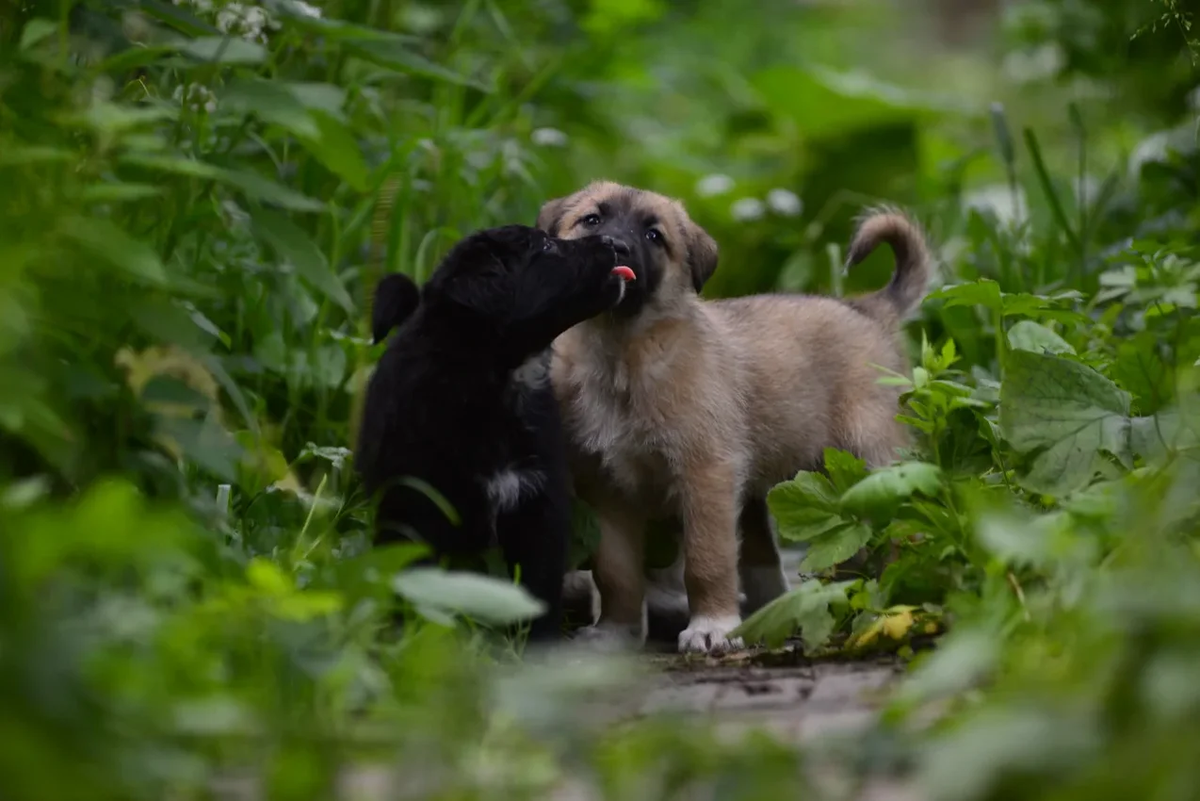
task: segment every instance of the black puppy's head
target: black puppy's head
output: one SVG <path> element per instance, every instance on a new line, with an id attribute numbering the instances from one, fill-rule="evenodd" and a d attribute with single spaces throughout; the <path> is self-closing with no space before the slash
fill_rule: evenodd
<path id="1" fill-rule="evenodd" d="M 565 242 L 529 226 L 512 225 L 475 232 L 457 244 L 441 263 L 424 288 L 423 301 L 431 313 L 436 309 L 449 309 L 462 325 L 473 325 L 513 359 L 521 360 L 548 347 L 555 337 L 575 325 L 616 306 L 625 294 L 625 282 L 610 238 L 594 236 Z"/>
<path id="2" fill-rule="evenodd" d="M 712 237 L 690 218 L 680 202 L 659 194 L 606 181 L 598 181 L 569 196 L 548 201 L 539 212 L 537 226 L 554 236 L 571 240 L 582 237 L 601 235 L 611 238 L 621 263 L 629 266 L 636 276 L 615 312 L 620 317 L 630 318 L 654 310 L 667 310 L 692 301 L 716 270 L 719 250 Z"/>

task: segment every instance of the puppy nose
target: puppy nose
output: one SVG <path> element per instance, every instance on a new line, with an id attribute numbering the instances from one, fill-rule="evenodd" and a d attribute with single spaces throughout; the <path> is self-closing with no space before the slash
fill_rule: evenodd
<path id="1" fill-rule="evenodd" d="M 621 239 L 617 239 L 607 235 L 601 237 L 603 242 L 613 248 L 616 253 L 622 255 L 628 255 L 630 252 L 630 248 L 627 242 Z"/>

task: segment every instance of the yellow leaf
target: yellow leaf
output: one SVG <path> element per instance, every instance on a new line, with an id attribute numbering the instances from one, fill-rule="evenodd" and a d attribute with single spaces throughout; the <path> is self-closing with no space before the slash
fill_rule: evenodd
<path id="1" fill-rule="evenodd" d="M 883 619 L 883 630 L 885 634 L 894 640 L 901 640 L 907 635 L 913 624 L 913 617 L 912 612 L 908 610 L 904 610 L 898 614 L 885 616 Z"/>

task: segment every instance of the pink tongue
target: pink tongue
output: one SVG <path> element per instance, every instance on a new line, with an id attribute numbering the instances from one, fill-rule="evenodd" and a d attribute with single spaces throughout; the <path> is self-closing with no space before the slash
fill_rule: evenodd
<path id="1" fill-rule="evenodd" d="M 627 266 L 621 265 L 613 268 L 611 274 L 619 276 L 623 280 L 627 282 L 636 280 L 636 276 L 632 269 Z"/>

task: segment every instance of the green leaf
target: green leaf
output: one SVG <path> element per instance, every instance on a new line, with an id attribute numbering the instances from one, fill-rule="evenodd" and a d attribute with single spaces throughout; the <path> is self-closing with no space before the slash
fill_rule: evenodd
<path id="1" fill-rule="evenodd" d="M 121 157 L 123 163 L 147 169 L 221 182 L 236 188 L 251 199 L 274 204 L 289 210 L 307 212 L 321 212 L 327 210 L 323 203 L 281 185 L 255 172 L 227 169 L 194 159 L 140 154 L 129 154 Z"/>
<path id="2" fill-rule="evenodd" d="M 297 98 L 285 83 L 258 79 L 243 79 L 232 82 L 221 96 L 221 105 L 223 109 L 240 114 L 252 114 L 264 121 L 278 125 L 298 136 L 314 138 L 320 136 L 320 130 L 308 110 Z"/>
<path id="3" fill-rule="evenodd" d="M 291 82 L 282 84 L 300 104 L 310 111 L 320 111 L 339 121 L 344 122 L 346 118 L 343 111 L 346 101 L 346 89 L 332 84 L 317 82 Z"/>
<path id="4" fill-rule="evenodd" d="M 162 194 L 162 187 L 145 184 L 113 182 L 92 184 L 83 188 L 80 197 L 85 203 L 102 203 L 136 201 L 158 196 Z"/>
<path id="5" fill-rule="evenodd" d="M 166 274 L 157 253 L 145 243 L 135 239 L 107 220 L 70 215 L 60 218 L 58 229 L 59 236 L 75 243 L 96 257 L 133 276 L 156 285 L 166 283 Z"/>
<path id="6" fill-rule="evenodd" d="M 839 492 L 843 492 L 867 476 L 868 472 L 865 462 L 849 453 L 835 448 L 825 448 L 824 453 L 824 462 L 826 470 L 835 489 Z"/>
<path id="7" fill-rule="evenodd" d="M 947 287 L 930 293 L 929 298 L 945 300 L 945 307 L 968 306 L 983 306 L 989 309 L 999 311 L 1002 307 L 1002 297 L 998 282 L 988 279 L 980 279 L 979 281 Z"/>
<path id="8" fill-rule="evenodd" d="M 885 519 L 893 515 L 897 506 L 918 491 L 934 497 L 941 489 L 941 470 L 937 465 L 921 462 L 908 462 L 879 469 L 848 490 L 841 498 L 841 508 L 857 516 Z"/>
<path id="9" fill-rule="evenodd" d="M 1007 354 L 1001 390 L 1000 425 L 1004 436 L 1019 453 L 1034 454 L 1033 465 L 1021 482 L 1031 490 L 1053 495 L 1062 495 L 1083 487 L 1092 476 L 1097 455 L 1102 451 L 1112 454 L 1128 465 L 1131 461 L 1129 408 L 1130 396 L 1105 377 L 1085 365 L 1055 356 L 1015 350 Z"/>
<path id="10" fill-rule="evenodd" d="M 23 28 L 21 34 L 18 46 L 19 50 L 26 50 L 58 31 L 58 24 L 52 20 L 46 18 L 36 17 L 28 21 Z"/>
<path id="11" fill-rule="evenodd" d="M 393 578 L 392 585 L 396 592 L 419 608 L 425 607 L 463 615 L 473 620 L 501 625 L 513 623 L 535 617 L 544 611 L 544 604 L 518 585 L 473 573 L 440 570 L 433 568 L 415 568 L 403 572 Z"/>
<path id="12" fill-rule="evenodd" d="M 268 55 L 266 49 L 260 45 L 237 36 L 212 36 L 191 39 L 181 47 L 181 52 L 199 60 L 219 64 L 237 64 L 248 65 L 259 64 L 265 61 Z"/>
<path id="13" fill-rule="evenodd" d="M 819 473 L 801 472 L 792 481 L 781 483 L 770 490 L 767 499 L 770 511 L 776 521 L 779 537 L 795 541 L 807 541 L 842 524 L 843 520 L 837 510 L 837 495 L 829 479 Z"/>
<path id="14" fill-rule="evenodd" d="M 806 572 L 818 572 L 828 569 L 844 562 L 851 558 L 870 541 L 872 534 L 871 528 L 863 523 L 847 522 L 837 527 L 823 533 L 810 542 L 804 558 L 800 564 L 800 570 Z"/>
<path id="15" fill-rule="evenodd" d="M 353 314 L 355 310 L 353 301 L 321 252 L 302 230 L 283 215 L 263 208 L 250 210 L 256 233 L 269 244 L 280 258 L 292 264 L 299 274 L 323 292 L 349 314 Z"/>
<path id="16" fill-rule="evenodd" d="M 367 167 L 358 143 L 348 128 L 340 123 L 333 117 L 323 111 L 312 111 L 310 115 L 315 122 L 318 132 L 316 136 L 299 136 L 307 149 L 326 167 L 341 178 L 357 192 L 366 192 L 369 187 Z"/>
<path id="17" fill-rule="evenodd" d="M 218 170 L 217 179 L 238 188 L 249 198 L 264 202 L 272 203 L 293 211 L 318 212 L 325 211 L 325 205 L 321 202 L 306 196 L 272 181 L 257 173 L 246 171 Z"/>
<path id="18" fill-rule="evenodd" d="M 1064 353 L 1075 354 L 1074 348 L 1053 331 L 1031 320 L 1021 320 L 1014 324 L 1009 330 L 1007 335 L 1010 346 L 1014 349 L 1040 353 L 1059 354 Z"/>
<path id="19" fill-rule="evenodd" d="M 451 83 L 470 87 L 489 94 L 492 90 L 483 84 L 447 69 L 407 49 L 389 41 L 356 40 L 347 42 L 347 49 L 356 55 L 379 66 L 407 74 L 415 74 Z"/>
<path id="20" fill-rule="evenodd" d="M 818 580 L 810 579 L 766 605 L 748 618 L 732 632 L 731 636 L 743 638 L 747 644 L 762 643 L 771 648 L 778 648 L 799 629 L 806 649 L 811 651 L 825 644 L 833 632 L 835 619 L 829 608 L 848 604 L 846 593 L 857 582 L 851 581 L 823 584 Z"/>

